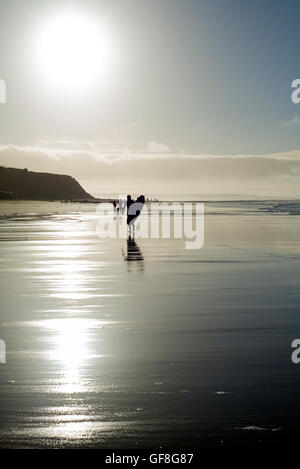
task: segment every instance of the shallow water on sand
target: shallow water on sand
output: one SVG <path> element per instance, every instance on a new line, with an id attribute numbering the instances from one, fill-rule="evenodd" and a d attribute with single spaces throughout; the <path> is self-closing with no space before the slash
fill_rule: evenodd
<path id="1" fill-rule="evenodd" d="M 133 244 L 124 240 L 100 239 L 95 235 L 97 219 L 94 206 L 61 209 L 64 205 L 39 204 L 39 211 L 28 203 L 0 207 L 4 216 L 0 224 L 0 271 L 1 295 L 0 338 L 6 341 L 7 363 L 0 365 L 0 447 L 151 447 L 274 443 L 299 429 L 300 406 L 298 396 L 300 389 L 300 367 L 291 363 L 291 341 L 300 336 L 300 279 L 300 217 L 292 215 L 290 205 L 231 203 L 210 205 L 206 208 L 204 248 L 197 250 L 185 250 L 183 240 L 139 239 Z"/>

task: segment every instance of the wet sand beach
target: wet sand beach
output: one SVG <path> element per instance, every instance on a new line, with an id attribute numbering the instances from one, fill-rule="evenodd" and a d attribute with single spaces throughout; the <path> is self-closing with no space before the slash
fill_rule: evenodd
<path id="1" fill-rule="evenodd" d="M 274 444 L 299 431 L 300 406 L 298 397 L 300 390 L 299 367 L 291 362 L 291 341 L 300 336 L 300 246 L 299 235 L 300 223 L 298 202 L 227 202 L 205 204 L 205 243 L 201 250 L 186 250 L 182 239 L 137 239 L 134 244 L 122 239 L 99 239 L 96 235 L 97 216 L 94 205 L 18 202 L 0 203 L 0 273 L 1 295 L 0 338 L 6 342 L 7 364 L 0 364 L 0 448 L 130 448 Z"/>

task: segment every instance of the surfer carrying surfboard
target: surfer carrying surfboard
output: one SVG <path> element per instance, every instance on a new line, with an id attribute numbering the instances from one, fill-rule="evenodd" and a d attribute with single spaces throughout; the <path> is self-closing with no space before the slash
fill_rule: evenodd
<path id="1" fill-rule="evenodd" d="M 134 239 L 135 233 L 135 226 L 134 224 L 137 218 L 140 214 L 144 205 L 145 201 L 145 199 L 144 195 L 139 196 L 135 202 L 131 197 L 131 195 L 127 195 L 127 223 L 129 231 L 129 238 L 130 240 L 132 235 Z"/>

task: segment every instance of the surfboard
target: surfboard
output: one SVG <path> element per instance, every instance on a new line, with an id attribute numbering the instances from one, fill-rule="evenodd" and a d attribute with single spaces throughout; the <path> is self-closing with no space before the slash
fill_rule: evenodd
<path id="1" fill-rule="evenodd" d="M 128 225 L 132 222 L 137 219 L 141 212 L 145 203 L 145 197 L 142 195 L 138 197 L 137 200 L 132 202 L 128 209 L 127 219 L 127 223 Z"/>

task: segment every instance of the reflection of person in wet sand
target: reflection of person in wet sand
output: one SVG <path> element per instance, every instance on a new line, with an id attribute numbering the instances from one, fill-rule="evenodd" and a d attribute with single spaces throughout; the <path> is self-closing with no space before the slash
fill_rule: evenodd
<path id="1" fill-rule="evenodd" d="M 123 250 L 123 255 L 125 260 L 129 262 L 136 262 L 136 266 L 139 270 L 143 270 L 144 268 L 144 258 L 141 250 L 137 244 L 133 239 L 129 238 L 127 241 L 127 250 L 126 254 Z M 133 264 L 130 265 L 133 266 Z"/>
<path id="2" fill-rule="evenodd" d="M 128 239 L 127 242 L 127 253 L 126 260 L 129 261 L 133 261 L 144 260 L 144 258 L 140 249 L 135 240 L 132 240 Z"/>
<path id="3" fill-rule="evenodd" d="M 127 222 L 129 233 L 129 239 L 133 238 L 134 240 L 135 234 L 135 222 L 137 218 L 140 214 L 144 205 L 145 201 L 145 197 L 142 195 L 138 197 L 136 201 L 134 201 L 131 197 L 131 195 L 127 195 Z"/>

